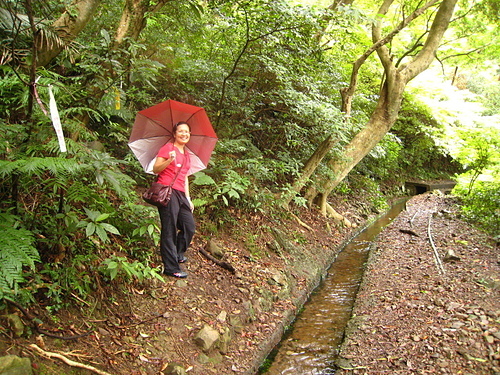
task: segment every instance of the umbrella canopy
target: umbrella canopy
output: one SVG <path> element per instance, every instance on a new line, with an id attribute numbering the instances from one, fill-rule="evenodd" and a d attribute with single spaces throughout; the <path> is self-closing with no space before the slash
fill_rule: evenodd
<path id="1" fill-rule="evenodd" d="M 211 155 L 217 141 L 217 136 L 204 109 L 199 107 L 171 100 L 168 100 L 138 112 L 134 123 L 128 145 L 131 149 L 147 173 L 153 173 L 152 168 L 157 154 L 162 146 L 173 139 L 172 129 L 175 124 L 181 121 L 185 121 L 190 125 L 191 131 L 191 136 L 190 140 L 185 146 L 190 157 L 191 167 L 188 174 L 192 174 L 207 167 Z"/>

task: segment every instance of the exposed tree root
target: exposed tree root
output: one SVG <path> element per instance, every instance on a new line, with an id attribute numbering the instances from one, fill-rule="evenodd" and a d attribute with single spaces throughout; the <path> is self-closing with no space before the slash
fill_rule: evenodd
<path id="1" fill-rule="evenodd" d="M 299 219 L 295 214 L 291 213 L 290 213 L 298 223 L 300 225 L 307 229 L 307 230 L 312 231 L 313 231 L 313 228 L 308 225 Z"/>
<path id="2" fill-rule="evenodd" d="M 92 366 L 88 365 L 68 359 L 68 358 L 61 354 L 52 352 L 48 352 L 42 349 L 35 344 L 28 345 L 37 351 L 41 355 L 47 358 L 51 359 L 55 358 L 60 360 L 72 367 L 76 367 L 88 370 L 96 373 L 102 375 L 112 375 L 107 372 L 98 369 Z"/>

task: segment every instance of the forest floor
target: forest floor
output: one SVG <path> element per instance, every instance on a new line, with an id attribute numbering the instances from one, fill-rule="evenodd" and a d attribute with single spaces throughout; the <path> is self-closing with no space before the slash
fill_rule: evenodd
<path id="1" fill-rule="evenodd" d="M 0 324 L 0 353 L 30 357 L 35 374 L 93 374 L 134 375 L 169 374 L 208 375 L 255 374 L 260 363 L 278 341 L 284 330 L 324 273 L 344 242 L 352 236 L 354 228 L 340 228 L 317 213 L 304 210 L 300 215 L 301 224 L 292 218 L 287 222 L 273 223 L 258 215 L 251 217 L 235 217 L 240 225 L 239 236 L 217 237 L 218 246 L 225 252 L 223 260 L 234 267 L 234 273 L 222 268 L 205 257 L 198 250 L 206 246 L 206 238 L 198 236 L 188 254 L 189 260 L 184 267 L 190 276 L 185 280 L 168 279 L 144 284 L 115 281 L 108 285 L 96 285 L 97 292 L 93 299 L 82 301 L 76 298 L 72 307 L 49 315 L 42 306 L 30 308 L 29 314 L 43 323 L 44 334 L 38 334 L 34 328 L 17 337 Z M 460 219 L 453 198 L 434 194 L 425 194 L 411 199 L 402 213 L 381 234 L 368 266 L 339 360 L 341 374 L 421 374 L 432 373 L 455 374 L 499 374 L 500 316 L 500 288 L 498 244 Z M 207 325 L 229 340 L 225 344 L 205 351 L 196 344 L 196 335 Z M 451 249 L 458 259 L 443 263 L 443 271 L 435 265 L 427 231 L 430 216 L 433 241 L 441 256 Z M 358 203 L 340 202 L 334 207 L 354 223 L 363 224 Z M 286 234 L 288 243 L 276 244 L 273 227 Z M 10 312 L 18 315 L 30 326 L 28 317 L 13 307 Z M 184 370 L 171 372 L 173 364 L 179 364 Z M 77 339 L 71 339 L 85 332 L 91 333 Z"/>

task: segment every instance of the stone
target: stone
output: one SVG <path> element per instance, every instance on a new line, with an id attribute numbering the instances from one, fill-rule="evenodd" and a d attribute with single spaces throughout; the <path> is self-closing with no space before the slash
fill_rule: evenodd
<path id="1" fill-rule="evenodd" d="M 164 371 L 164 375 L 186 375 L 186 370 L 180 365 L 176 363 L 172 363 L 168 365 Z"/>
<path id="2" fill-rule="evenodd" d="M 239 333 L 243 332 L 244 325 L 239 316 L 236 316 L 232 315 L 231 317 L 230 315 L 229 323 L 234 331 L 235 332 L 239 334 Z"/>
<path id="3" fill-rule="evenodd" d="M 176 287 L 180 288 L 184 288 L 187 287 L 188 284 L 186 280 L 184 279 L 177 279 L 175 283 Z"/>
<path id="4" fill-rule="evenodd" d="M 231 335 L 230 331 L 228 327 L 225 327 L 224 331 L 220 337 L 219 342 L 219 349 L 220 353 L 225 354 L 223 355 L 227 354 L 231 340 Z"/>
<path id="5" fill-rule="evenodd" d="M 218 342 L 220 336 L 218 332 L 214 329 L 208 325 L 206 325 L 195 335 L 195 342 L 203 351 L 207 352 L 211 350 L 216 342 Z"/>
<path id="6" fill-rule="evenodd" d="M 3 317 L 7 322 L 7 324 L 15 337 L 20 337 L 22 336 L 24 332 L 25 326 L 20 317 L 16 314 L 7 314 L 9 315 L 4 315 Z"/>
<path id="7" fill-rule="evenodd" d="M 484 336 L 486 342 L 488 343 L 486 344 L 494 344 L 495 340 L 493 336 L 487 335 Z"/>
<path id="8" fill-rule="evenodd" d="M 221 324 L 222 323 L 226 322 L 227 318 L 227 312 L 225 311 L 221 311 L 217 317 L 217 322 L 218 320 Z"/>
<path id="9" fill-rule="evenodd" d="M 205 250 L 213 256 L 219 260 L 223 258 L 225 254 L 224 250 L 216 243 L 212 240 L 209 240 L 206 245 Z"/>
<path id="10" fill-rule="evenodd" d="M 203 353 L 199 353 L 197 361 L 201 364 L 208 364 L 210 362 L 210 358 L 205 354 Z"/>
<path id="11" fill-rule="evenodd" d="M 33 375 L 33 372 L 30 359 L 28 358 L 21 358 L 17 356 L 11 355 L 7 355 L 9 356 L 0 357 L 0 374 L 5 375 Z"/>
<path id="12" fill-rule="evenodd" d="M 270 271 L 272 274 L 270 280 L 269 279 L 269 284 L 274 285 L 279 285 L 284 286 L 288 284 L 288 281 L 287 276 L 277 269 L 271 268 Z"/>
<path id="13" fill-rule="evenodd" d="M 243 304 L 242 303 L 247 319 L 248 323 L 249 322 L 255 321 L 256 317 L 255 310 L 253 305 L 251 301 L 244 301 Z"/>

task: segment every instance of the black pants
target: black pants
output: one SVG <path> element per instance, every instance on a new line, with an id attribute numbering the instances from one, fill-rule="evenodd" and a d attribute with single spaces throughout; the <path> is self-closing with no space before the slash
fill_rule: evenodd
<path id="1" fill-rule="evenodd" d="M 164 266 L 165 272 L 173 273 L 181 271 L 178 261 L 183 258 L 185 252 L 190 244 L 195 232 L 195 224 L 188 200 L 183 192 L 173 189 L 171 199 L 166 207 L 158 207 L 161 223 L 161 229 L 160 252 Z"/>

